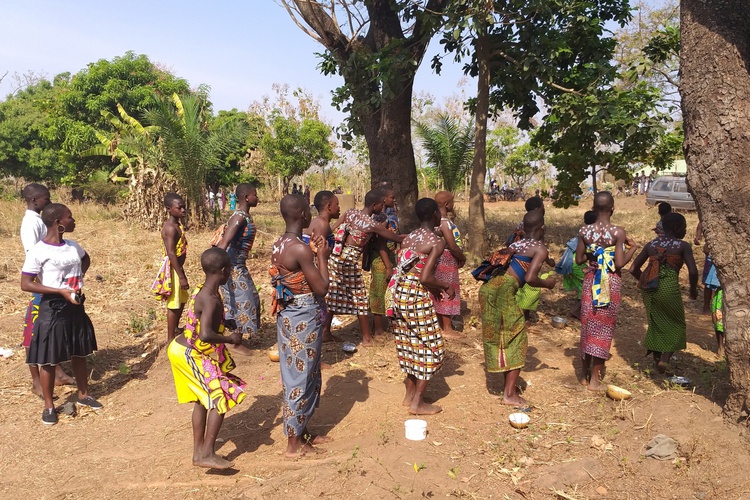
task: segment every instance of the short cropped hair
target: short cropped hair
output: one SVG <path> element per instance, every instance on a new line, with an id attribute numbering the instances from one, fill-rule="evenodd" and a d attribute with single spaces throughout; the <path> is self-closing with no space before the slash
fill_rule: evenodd
<path id="1" fill-rule="evenodd" d="M 366 193 L 364 201 L 365 206 L 370 206 L 383 201 L 385 197 L 386 193 L 380 188 L 376 188 Z"/>
<path id="2" fill-rule="evenodd" d="M 418 220 L 421 222 L 429 221 L 430 219 L 437 210 L 439 210 L 437 203 L 434 199 L 430 198 L 421 198 L 415 205 L 415 209 Z"/>
<path id="3" fill-rule="evenodd" d="M 319 212 L 322 211 L 325 206 L 332 201 L 335 195 L 332 191 L 324 190 L 316 193 L 313 202 L 314 205 Z"/>
<path id="4" fill-rule="evenodd" d="M 164 197 L 164 207 L 168 209 L 172 207 L 175 202 L 179 201 L 183 201 L 183 199 L 179 194 L 172 192 L 168 192 Z"/>
<path id="5" fill-rule="evenodd" d="M 58 203 L 51 203 L 44 208 L 41 215 L 43 222 L 47 228 L 53 227 L 56 223 L 56 221 L 60 220 L 68 209 L 66 205 Z"/>
<path id="6" fill-rule="evenodd" d="M 525 210 L 528 212 L 543 207 L 543 201 L 541 197 L 537 196 L 533 196 L 525 201 Z"/>

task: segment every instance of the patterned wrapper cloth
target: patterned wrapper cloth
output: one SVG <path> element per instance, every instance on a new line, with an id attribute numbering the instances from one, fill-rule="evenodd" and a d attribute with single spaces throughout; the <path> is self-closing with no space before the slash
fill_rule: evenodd
<path id="1" fill-rule="evenodd" d="M 461 300 L 458 262 L 451 252 L 446 248 L 438 260 L 435 272 L 435 278 L 453 286 L 456 292 L 452 299 L 447 298 L 433 297 L 434 300 L 436 313 L 447 316 L 454 316 L 460 314 L 460 306 Z"/>
<path id="2" fill-rule="evenodd" d="M 518 280 L 508 274 L 494 277 L 480 287 L 479 294 L 482 322 L 483 344 L 485 356 L 486 368 L 487 372 L 504 372 L 523 368 L 528 345 L 528 337 L 526 332 L 524 315 L 516 300 L 516 294 L 519 288 Z"/>
<path id="3" fill-rule="evenodd" d="M 246 383 L 238 377 L 230 373 L 235 368 L 235 364 L 225 344 L 209 344 L 199 339 L 201 325 L 195 314 L 194 308 L 196 296 L 202 287 L 202 284 L 193 293 L 188 303 L 184 335 L 188 348 L 174 340 L 169 344 L 168 355 L 172 369 L 179 403 L 198 402 L 208 410 L 214 409 L 222 415 L 244 400 L 246 394 L 244 390 Z M 224 334 L 224 320 L 223 316 L 217 333 Z"/>
<path id="4" fill-rule="evenodd" d="M 232 268 L 230 277 L 226 284 L 221 286 L 221 291 L 227 320 L 235 320 L 239 332 L 252 338 L 256 335 L 259 326 L 260 316 L 260 300 L 258 292 L 246 265 L 247 252 L 229 246 L 227 252 L 230 257 Z"/>
<path id="5" fill-rule="evenodd" d="M 309 285 L 301 271 L 282 275 L 276 266 L 270 266 L 269 271 L 274 289 L 272 304 L 273 314 L 277 314 L 277 340 L 280 357 L 283 399 L 282 409 L 283 429 L 287 437 L 301 436 L 319 403 L 322 383 L 320 363 L 323 321 L 321 317 L 321 308 L 322 300 L 312 294 Z"/>
<path id="6" fill-rule="evenodd" d="M 712 319 L 714 324 L 714 328 L 716 332 L 723 333 L 725 332 L 723 313 L 723 290 L 724 289 L 720 288 L 715 291 L 712 301 L 711 307 L 712 313 Z"/>
<path id="7" fill-rule="evenodd" d="M 364 283 L 361 264 L 363 248 L 358 246 L 344 245 L 340 255 L 332 254 L 328 260 L 329 280 L 329 289 L 326 299 L 326 304 L 329 311 L 338 315 L 368 315 L 369 309 L 367 290 Z"/>
<path id="8" fill-rule="evenodd" d="M 285 434 L 289 437 L 294 437 L 302 434 L 319 403 L 322 382 L 320 367 L 320 358 L 322 343 L 322 327 L 320 301 L 310 293 L 305 295 L 295 295 L 277 315 L 277 337 L 280 359 L 283 397 L 282 416 Z"/>
<path id="9" fill-rule="evenodd" d="M 392 326 L 400 368 L 403 372 L 420 380 L 429 380 L 442 366 L 444 358 L 443 340 L 431 294 L 419 280 L 426 256 L 410 250 L 402 250 L 386 295 L 387 313 L 392 319 Z"/>
<path id="10" fill-rule="evenodd" d="M 680 291 L 677 270 L 667 265 L 661 265 L 658 270 L 658 288 L 651 290 L 642 290 L 642 296 L 648 320 L 648 329 L 646 334 L 645 345 L 648 352 L 674 352 L 686 348 L 686 327 L 684 307 Z"/>
<path id="11" fill-rule="evenodd" d="M 35 322 L 39 314 L 39 307 L 41 302 L 42 294 L 34 293 L 28 305 L 24 316 L 23 337 L 22 346 L 27 349 L 31 344 L 33 333 L 34 322 Z"/>
<path id="12" fill-rule="evenodd" d="M 596 272 L 596 268 L 588 267 L 585 273 L 582 287 L 581 318 L 581 330 L 580 351 L 581 357 L 588 355 L 603 359 L 609 359 L 611 344 L 614 332 L 621 299 L 621 276 L 615 273 L 608 274 L 609 304 L 604 307 L 594 307 L 594 295 L 592 291 L 594 284 Z"/>

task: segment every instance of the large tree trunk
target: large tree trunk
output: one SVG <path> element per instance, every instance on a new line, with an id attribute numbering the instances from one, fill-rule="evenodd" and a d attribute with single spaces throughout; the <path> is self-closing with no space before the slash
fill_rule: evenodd
<path id="1" fill-rule="evenodd" d="M 368 148 L 370 162 L 371 186 L 375 187 L 379 181 L 387 179 L 392 182 L 400 208 L 399 221 L 402 231 L 409 231 L 419 226 L 413 209 L 418 198 L 418 183 L 411 136 L 411 110 L 412 84 L 393 100 L 383 104 L 377 112 L 369 116 L 361 116 L 360 118 Z"/>
<path id="2" fill-rule="evenodd" d="M 475 125 L 475 143 L 471 179 L 469 206 L 469 232 L 467 245 L 468 251 L 476 257 L 483 258 L 486 252 L 485 223 L 484 196 L 484 186 L 486 174 L 486 144 L 487 124 L 489 107 L 490 71 L 489 64 L 490 54 L 489 45 L 490 41 L 487 35 L 482 33 L 477 40 L 476 46 L 478 65 L 478 78 Z"/>
<path id="3" fill-rule="evenodd" d="M 750 323 L 750 184 L 747 168 L 750 161 L 750 5 L 747 0 L 683 0 L 681 4 L 681 91 L 685 136 L 684 150 L 688 168 L 688 183 L 697 203 L 710 251 L 725 293 L 726 347 L 732 390 L 724 408 L 726 416 L 736 422 L 750 422 Z"/>

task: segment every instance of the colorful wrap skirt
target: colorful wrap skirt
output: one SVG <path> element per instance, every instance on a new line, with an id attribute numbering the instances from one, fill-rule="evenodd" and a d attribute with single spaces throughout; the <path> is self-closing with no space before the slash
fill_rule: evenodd
<path id="1" fill-rule="evenodd" d="M 243 401 L 246 396 L 244 389 L 247 384 L 241 379 L 229 372 L 236 367 L 226 348 L 224 352 L 225 357 L 222 362 L 192 347 L 181 345 L 176 339 L 171 341 L 168 348 L 168 356 L 173 373 L 178 402 L 183 403 L 198 402 L 208 410 L 214 409 L 220 414 L 224 414 Z"/>
<path id="2" fill-rule="evenodd" d="M 602 307 L 594 307 L 592 287 L 597 269 L 590 266 L 585 273 L 582 287 L 581 310 L 581 328 L 580 353 L 582 358 L 589 355 L 606 360 L 610 358 L 610 351 L 621 300 L 621 276 L 616 273 L 609 273 L 609 304 Z"/>
<path id="3" fill-rule="evenodd" d="M 429 380 L 442 366 L 444 359 L 444 343 L 431 295 L 420 281 L 419 274 L 402 274 L 395 285 L 391 289 L 393 310 L 392 315 L 393 320 L 391 325 L 395 340 L 397 354 L 400 367 L 403 372 L 420 380 Z"/>
<path id="4" fill-rule="evenodd" d="M 97 350 L 97 344 L 93 325 L 82 304 L 78 305 L 70 303 L 60 295 L 55 294 L 41 295 L 38 316 L 33 325 L 33 333 L 27 355 L 26 363 L 33 365 L 56 365 L 69 360 L 73 357 L 85 357 Z"/>
<path id="5" fill-rule="evenodd" d="M 648 352 L 674 352 L 686 348 L 686 325 L 684 307 L 679 287 L 678 272 L 674 268 L 661 264 L 659 271 L 659 286 L 654 290 L 642 290 L 641 294 L 645 307 L 648 320 L 648 328 L 645 340 L 645 346 Z"/>
<path id="6" fill-rule="evenodd" d="M 723 289 L 719 287 L 715 292 L 712 299 L 711 309 L 712 313 L 712 318 L 714 326 L 715 331 L 719 333 L 724 333 L 725 329 L 724 327 L 723 308 Z"/>
<path id="7" fill-rule="evenodd" d="M 283 399 L 282 408 L 283 429 L 287 437 L 301 436 L 319 403 L 322 383 L 320 364 L 322 341 L 321 301 L 312 294 L 295 295 L 277 314 L 277 338 L 280 360 Z"/>
<path id="8" fill-rule="evenodd" d="M 371 273 L 372 275 L 369 290 L 369 306 L 370 310 L 373 314 L 386 315 L 385 293 L 391 276 L 387 274 L 386 266 L 379 252 L 374 251 L 371 255 Z M 388 254 L 391 264 L 391 268 L 395 268 L 396 255 L 389 249 Z"/>
<path id="9" fill-rule="evenodd" d="M 157 300 L 164 301 L 168 309 L 181 309 L 187 302 L 189 298 L 189 291 L 181 288 L 179 282 L 179 275 L 175 269 L 170 264 L 169 258 L 165 256 L 162 261 L 160 268 L 154 281 L 151 287 L 151 291 Z"/>
<path id="10" fill-rule="evenodd" d="M 523 312 L 517 302 L 516 295 L 519 288 L 519 283 L 514 277 L 506 274 L 494 277 L 480 287 L 479 292 L 480 307 L 482 322 L 482 331 L 486 368 L 487 372 L 504 372 L 523 368 L 528 345 L 528 338 L 525 326 L 525 320 Z"/>
<path id="11" fill-rule="evenodd" d="M 26 348 L 30 347 L 31 342 L 33 335 L 33 331 L 34 323 L 38 317 L 42 294 L 34 293 L 29 303 L 24 317 L 23 334 L 22 347 Z"/>
<path id="12" fill-rule="evenodd" d="M 445 249 L 439 259 L 435 271 L 435 278 L 451 285 L 456 290 L 453 299 L 434 297 L 435 310 L 437 314 L 448 316 L 455 316 L 460 314 L 460 308 L 461 300 L 458 262 L 449 250 Z"/>
<path id="13" fill-rule="evenodd" d="M 230 247 L 226 250 L 230 257 L 232 268 L 230 277 L 226 284 L 221 286 L 221 291 L 225 312 L 225 320 L 234 320 L 237 325 L 237 331 L 252 338 L 256 335 L 260 322 L 260 299 L 259 294 L 246 265 L 247 253 L 241 250 Z"/>
<path id="14" fill-rule="evenodd" d="M 329 289 L 326 299 L 326 305 L 330 313 L 341 315 L 369 315 L 369 307 L 367 291 L 364 283 L 361 264 L 363 247 L 345 245 L 340 255 L 331 254 L 328 262 L 329 278 Z"/>
<path id="15" fill-rule="evenodd" d="M 573 262 L 572 268 L 570 273 L 563 276 L 563 288 L 567 291 L 575 291 L 577 294 L 576 298 L 580 300 L 582 296 L 582 289 L 585 272 L 588 266 L 587 264 L 580 265 Z"/>

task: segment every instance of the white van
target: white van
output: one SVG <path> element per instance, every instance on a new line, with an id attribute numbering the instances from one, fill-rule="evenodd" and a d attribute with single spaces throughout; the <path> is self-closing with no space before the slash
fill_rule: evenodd
<path id="1" fill-rule="evenodd" d="M 651 206 L 655 205 L 661 202 L 669 202 L 673 208 L 679 210 L 696 210 L 695 202 L 688 190 L 685 176 L 665 175 L 655 179 L 647 193 L 646 200 L 647 204 Z"/>

